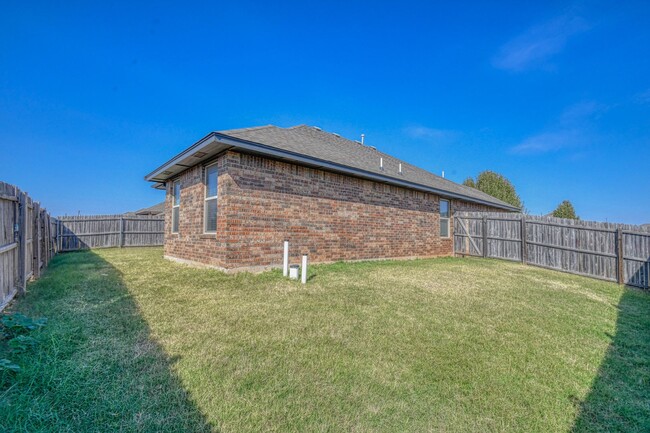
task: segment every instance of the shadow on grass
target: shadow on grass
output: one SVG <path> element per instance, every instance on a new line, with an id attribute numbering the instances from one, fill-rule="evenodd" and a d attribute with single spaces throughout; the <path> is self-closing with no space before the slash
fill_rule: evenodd
<path id="1" fill-rule="evenodd" d="M 650 295 L 637 289 L 626 288 L 619 302 L 616 330 L 596 378 L 586 399 L 580 404 L 579 411 L 572 430 L 574 432 L 650 432 Z"/>
<path id="2" fill-rule="evenodd" d="M 34 352 L 13 356 L 22 369 L 9 387 L 0 390 L 0 431 L 152 431 L 179 432 L 210 431 L 211 427 L 191 399 L 173 370 L 173 361 L 152 338 L 148 327 L 122 280 L 120 272 L 92 251 L 61 254 L 54 258 L 44 276 L 29 286 L 27 296 L 17 301 L 11 309 L 35 317 L 48 317 L 48 326 L 33 334 L 41 343 Z"/>

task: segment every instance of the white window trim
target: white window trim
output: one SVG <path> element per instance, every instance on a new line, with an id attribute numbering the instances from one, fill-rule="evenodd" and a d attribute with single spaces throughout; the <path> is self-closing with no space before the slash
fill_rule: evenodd
<path id="1" fill-rule="evenodd" d="M 172 205 L 172 216 L 171 233 L 174 234 L 178 234 L 180 225 L 179 223 L 176 231 L 174 231 L 174 209 L 178 207 L 178 217 L 176 218 L 180 218 L 180 198 L 179 196 L 178 204 L 176 204 L 176 198 L 175 193 L 177 183 L 179 186 L 179 190 L 178 188 L 179 195 L 180 197 L 180 182 L 181 181 L 177 180 L 172 183 L 172 198 L 173 196 Z"/>
<path id="2" fill-rule="evenodd" d="M 211 167 L 217 166 L 217 163 L 213 163 L 208 165 L 204 167 L 204 225 L 203 223 L 204 234 L 216 234 L 216 229 L 208 231 L 207 228 L 207 224 L 208 220 L 207 216 L 207 208 L 208 202 L 214 200 L 218 200 L 218 168 L 217 171 L 217 186 L 216 195 L 208 197 L 208 184 L 207 186 L 208 178 L 208 169 Z"/>
<path id="3" fill-rule="evenodd" d="M 443 201 L 447 202 L 448 215 L 447 217 L 443 217 L 439 207 L 440 222 L 441 228 L 444 221 L 445 222 L 447 226 L 447 236 L 443 236 L 440 232 L 442 231 L 440 227 L 439 233 L 441 239 L 447 239 L 451 238 L 451 227 L 450 223 L 451 219 L 451 201 L 446 199 L 440 199 L 440 203 L 444 202 Z"/>

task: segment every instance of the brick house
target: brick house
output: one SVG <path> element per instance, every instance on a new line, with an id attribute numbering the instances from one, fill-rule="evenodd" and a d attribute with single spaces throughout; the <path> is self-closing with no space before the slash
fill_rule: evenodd
<path id="1" fill-rule="evenodd" d="M 207 265 L 226 270 L 257 269 L 281 265 L 284 240 L 290 240 L 291 262 L 297 263 L 301 254 L 309 253 L 311 263 L 387 258 L 410 258 L 449 255 L 453 253 L 452 211 L 470 210 L 519 211 L 510 205 L 477 190 L 460 185 L 376 150 L 372 147 L 306 125 L 284 128 L 269 126 L 232 130 L 211 133 L 152 172 L 144 178 L 166 190 L 164 255 L 168 258 L 190 263 Z"/>

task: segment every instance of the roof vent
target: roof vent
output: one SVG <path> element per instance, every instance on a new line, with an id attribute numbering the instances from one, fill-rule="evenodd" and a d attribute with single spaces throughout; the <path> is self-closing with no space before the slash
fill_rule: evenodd
<path id="1" fill-rule="evenodd" d="M 399 167 L 398 171 L 399 169 L 399 174 L 402 174 L 402 163 L 399 163 Z"/>
<path id="2" fill-rule="evenodd" d="M 361 144 L 364 144 L 365 134 L 361 134 Z"/>
<path id="3" fill-rule="evenodd" d="M 205 152 L 201 152 L 199 151 L 192 155 L 193 157 L 197 158 L 201 158 L 207 155 L 206 154 Z"/>
<path id="4" fill-rule="evenodd" d="M 312 128 L 318 130 L 318 131 L 322 131 L 322 129 L 316 126 L 312 126 Z"/>
<path id="5" fill-rule="evenodd" d="M 382 170 L 384 169 L 383 164 L 383 157 L 380 157 L 380 169 Z"/>
<path id="6" fill-rule="evenodd" d="M 341 135 L 336 133 L 332 133 L 332 135 L 333 135 L 340 138 L 341 136 Z"/>

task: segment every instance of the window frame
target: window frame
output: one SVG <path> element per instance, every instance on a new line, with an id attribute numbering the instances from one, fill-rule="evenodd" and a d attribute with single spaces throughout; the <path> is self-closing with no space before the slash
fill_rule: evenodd
<path id="1" fill-rule="evenodd" d="M 439 234 L 440 238 L 445 239 L 451 238 L 451 223 L 450 225 L 451 217 L 451 200 L 441 198 L 439 204 L 439 222 L 440 220 Z M 442 209 L 442 202 L 447 202 L 447 216 L 443 216 Z M 442 232 L 443 222 L 447 225 L 447 235 L 443 236 Z"/>
<path id="2" fill-rule="evenodd" d="M 204 234 L 216 234 L 217 230 L 217 219 L 215 215 L 215 230 L 207 230 L 208 218 L 208 204 L 211 200 L 217 202 L 218 207 L 218 174 L 219 176 L 218 163 L 216 162 L 211 164 L 204 166 L 204 204 L 203 208 L 204 212 L 203 231 Z M 213 167 L 217 168 L 216 169 L 217 178 L 215 187 L 216 194 L 213 196 L 208 196 L 209 189 L 208 182 L 208 170 Z"/>
<path id="3" fill-rule="evenodd" d="M 179 180 L 174 180 L 172 184 L 172 198 L 173 196 L 172 204 L 171 227 L 171 234 L 178 234 L 180 225 L 179 221 L 174 221 L 180 219 L 181 185 Z M 178 184 L 178 197 L 176 197 L 176 187 Z M 175 218 L 175 209 L 178 209 L 178 213 Z M 174 231 L 175 222 L 176 222 L 176 231 Z"/>

